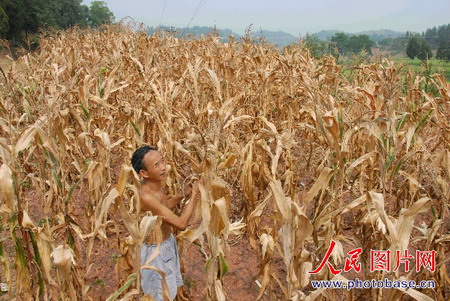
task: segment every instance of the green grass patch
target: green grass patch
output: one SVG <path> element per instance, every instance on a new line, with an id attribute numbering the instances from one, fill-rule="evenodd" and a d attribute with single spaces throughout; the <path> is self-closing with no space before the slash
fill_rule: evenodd
<path id="1" fill-rule="evenodd" d="M 404 74 L 410 71 L 422 76 L 428 76 L 432 74 L 438 73 L 443 74 L 447 82 L 450 82 L 450 61 L 444 61 L 433 58 L 425 62 L 418 59 L 413 60 L 408 58 L 391 58 L 388 60 L 394 61 L 397 69 L 401 69 L 402 73 Z M 351 58 L 347 58 L 343 60 L 339 60 L 338 63 L 343 66 L 342 72 L 345 77 L 350 78 L 354 72 L 353 68 L 358 67 L 361 63 L 366 64 L 370 64 L 371 61 L 377 63 L 381 63 L 381 61 L 374 61 L 374 57 L 368 57 L 364 58 L 357 56 Z"/>
<path id="2" fill-rule="evenodd" d="M 417 59 L 412 60 L 408 58 L 396 58 L 392 60 L 401 66 L 404 66 L 406 70 L 411 70 L 418 74 L 422 75 L 431 74 L 437 73 L 444 74 L 446 81 L 450 81 L 450 62 L 443 61 L 435 59 L 436 58 L 431 59 L 426 62 L 422 62 L 421 60 Z"/>

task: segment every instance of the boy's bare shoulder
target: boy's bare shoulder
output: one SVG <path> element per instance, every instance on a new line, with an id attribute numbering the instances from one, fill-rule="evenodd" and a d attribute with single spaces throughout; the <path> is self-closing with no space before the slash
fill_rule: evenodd
<path id="1" fill-rule="evenodd" d="M 141 189 L 140 194 L 141 199 L 145 199 L 147 201 L 156 202 L 161 203 L 161 202 L 163 199 L 161 193 L 154 192 L 147 189 Z"/>
<path id="2" fill-rule="evenodd" d="M 150 210 L 153 211 L 162 205 L 165 205 L 164 200 L 164 196 L 160 194 L 151 191 L 141 190 L 140 198 L 141 202 L 141 208 L 146 210 Z"/>

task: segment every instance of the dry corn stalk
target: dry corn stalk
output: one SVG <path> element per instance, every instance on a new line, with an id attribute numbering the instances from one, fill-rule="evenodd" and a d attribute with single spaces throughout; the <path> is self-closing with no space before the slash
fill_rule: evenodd
<path id="1" fill-rule="evenodd" d="M 147 36 L 122 27 L 106 27 L 101 30 L 72 30 L 41 39 L 40 51 L 23 56 L 5 72 L 7 80 L 0 88 L 0 172 L 2 232 L 9 240 L 0 242 L 0 257 L 2 274 L 18 298 L 28 298 L 36 293 L 43 298 L 91 298 L 93 294 L 91 276 L 97 264 L 92 251 L 113 240 L 117 242 L 117 270 L 126 267 L 111 298 L 132 298 L 138 294 L 138 266 L 133 256 L 147 230 L 156 221 L 149 217 L 139 223 L 139 194 L 137 178 L 130 175 L 129 158 L 136 147 L 144 143 L 159 146 L 169 165 L 167 184 L 170 193 L 178 192 L 186 176 L 199 178 L 201 225 L 181 235 L 188 240 L 202 239 L 208 244 L 207 299 L 222 300 L 228 296 L 222 281 L 226 272 L 229 235 L 244 229 L 261 262 L 261 297 L 309 300 L 344 297 L 337 292 L 324 289 L 311 291 L 307 272 L 321 259 L 331 240 L 337 241 L 339 248 L 332 260 L 333 264 L 342 264 L 344 246 L 371 249 L 417 248 L 437 251 L 437 272 L 389 276 L 418 280 L 436 280 L 437 288 L 433 291 L 392 291 L 390 297 L 397 300 L 406 294 L 419 300 L 425 295 L 436 300 L 448 299 L 446 288 L 450 283 L 446 264 L 441 264 L 449 254 L 448 211 L 450 187 L 449 115 L 450 87 L 441 75 L 424 78 L 401 74 L 393 62 L 355 66 L 350 77 L 346 78 L 332 56 L 314 60 L 301 45 L 293 45 L 280 52 L 272 46 L 248 41 L 223 43 L 213 36 L 190 41 L 167 36 Z M 372 289 L 345 294 L 347 298 L 384 299 L 386 292 Z M 50 255 L 62 245 L 67 259 L 53 266 Z M 377 279 L 386 276 L 380 272 L 370 274 L 366 269 L 363 277 Z M 273 264 L 276 257 L 283 258 L 285 273 Z M 235 223 L 230 220 L 231 209 L 242 209 Z M 14 245 L 16 252 L 5 252 L 4 245 Z M 328 272 L 312 278 L 332 279 Z M 65 282 L 70 282 L 71 291 L 64 290 Z"/>

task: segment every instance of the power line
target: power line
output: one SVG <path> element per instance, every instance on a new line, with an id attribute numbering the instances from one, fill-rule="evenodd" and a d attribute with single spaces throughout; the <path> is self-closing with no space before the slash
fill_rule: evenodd
<path id="1" fill-rule="evenodd" d="M 166 6 L 167 2 L 167 0 L 165 0 L 163 8 L 163 10 L 159 25 L 158 27 L 161 27 L 164 15 L 165 15 Z"/>
<path id="2" fill-rule="evenodd" d="M 192 22 L 200 10 L 203 5 L 206 1 L 207 0 L 200 0 L 200 1 L 190 20 L 187 25 L 183 31 L 182 36 L 183 36 L 185 32 L 189 27 Z"/>

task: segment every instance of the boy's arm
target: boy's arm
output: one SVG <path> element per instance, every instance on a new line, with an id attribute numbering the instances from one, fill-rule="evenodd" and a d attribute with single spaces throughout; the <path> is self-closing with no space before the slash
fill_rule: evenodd
<path id="1" fill-rule="evenodd" d="M 165 202 L 165 205 L 170 209 L 174 209 L 179 203 L 183 198 L 187 198 L 186 199 L 190 198 L 190 197 L 192 193 L 192 187 L 190 187 L 184 190 L 184 196 L 182 195 L 177 195 L 172 197 L 168 197 Z"/>
<path id="2" fill-rule="evenodd" d="M 184 230 L 187 228 L 188 224 L 190 218 L 196 203 L 195 197 L 185 205 L 182 211 L 180 216 L 178 216 L 172 212 L 172 210 L 167 207 L 159 202 L 150 197 L 141 197 L 141 207 L 143 210 L 150 211 L 155 215 L 160 215 L 163 219 L 163 221 L 171 225 L 180 230 Z"/>
<path id="3" fill-rule="evenodd" d="M 167 199 L 166 202 L 165 201 L 167 207 L 172 210 L 173 209 L 175 208 L 184 197 L 181 195 L 176 195 L 178 196 L 174 196 Z"/>

